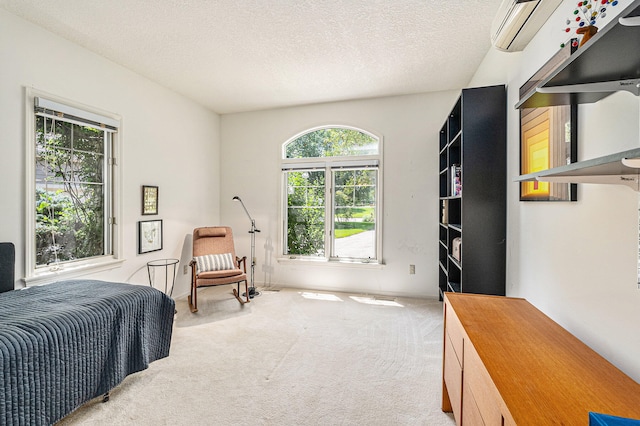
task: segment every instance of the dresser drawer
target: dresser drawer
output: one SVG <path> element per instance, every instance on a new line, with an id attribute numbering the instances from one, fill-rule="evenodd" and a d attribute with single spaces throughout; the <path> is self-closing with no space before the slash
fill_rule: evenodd
<path id="1" fill-rule="evenodd" d="M 502 425 L 502 415 L 500 407 L 501 398 L 496 388 L 479 356 L 471 343 L 469 341 L 465 346 L 464 371 L 464 386 L 468 393 L 472 394 L 474 403 L 483 420 L 483 424 L 488 425 Z M 468 402 L 465 396 L 463 412 L 467 410 Z"/>
<path id="2" fill-rule="evenodd" d="M 475 398 L 468 385 L 465 383 L 463 386 L 463 399 L 464 407 L 462 413 L 462 424 L 466 426 L 485 426 L 486 424 L 483 419 L 479 409 L 475 400 Z"/>
<path id="3" fill-rule="evenodd" d="M 453 309 L 449 306 L 445 305 L 445 330 L 451 342 L 450 342 L 461 367 L 463 364 L 463 348 L 464 334 L 462 326 Z"/>
<path id="4" fill-rule="evenodd" d="M 462 397 L 462 368 L 456 356 L 450 339 L 447 334 L 445 338 L 444 359 L 444 379 L 445 387 L 449 397 L 451 408 L 457 423 L 459 426 L 461 423 Z"/>

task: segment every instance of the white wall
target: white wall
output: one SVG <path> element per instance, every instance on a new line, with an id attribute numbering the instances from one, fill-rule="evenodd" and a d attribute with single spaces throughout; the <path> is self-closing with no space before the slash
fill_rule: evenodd
<path id="1" fill-rule="evenodd" d="M 525 298 L 636 380 L 640 381 L 640 334 L 637 328 L 640 323 L 640 291 L 637 286 L 638 236 L 638 194 L 628 188 L 611 185 L 579 185 L 577 203 L 520 202 L 518 183 L 508 183 L 508 246 L 507 295 Z M 511 179 L 519 174 L 519 112 L 513 107 L 518 100 L 518 88 L 558 50 L 566 35 L 561 30 L 567 17 L 572 16 L 574 2 L 565 1 L 524 51 L 516 54 L 490 52 L 472 82 L 478 86 L 493 81 L 498 76 L 508 83 L 508 175 Z M 629 93 L 617 93 L 595 104 L 580 106 L 578 119 L 579 159 L 587 159 L 639 147 L 640 108 L 638 99 Z M 514 55 L 515 61 L 507 60 L 511 65 L 505 68 L 505 59 L 499 55 Z M 619 6 L 609 11 L 620 13 Z"/>
<path id="2" fill-rule="evenodd" d="M 459 94 L 455 91 L 430 94 L 324 104 L 222 116 L 222 161 L 221 219 L 233 227 L 236 238 L 236 251 L 250 255 L 249 221 L 239 203 L 232 201 L 234 195 L 240 195 L 261 231 L 256 238 L 256 284 L 293 287 L 310 289 L 430 297 L 438 297 L 437 272 L 438 204 L 437 167 L 438 132 Z M 277 259 L 282 250 L 280 234 L 281 186 L 280 161 L 283 143 L 298 133 L 317 126 L 334 124 L 351 125 L 383 137 L 384 151 L 383 267 L 315 265 L 296 263 L 279 263 Z M 409 263 L 416 266 L 416 275 L 409 275 Z"/>
<path id="3" fill-rule="evenodd" d="M 219 218 L 219 191 L 220 175 L 219 160 L 220 120 L 218 115 L 130 71 L 0 9 L 0 62 L 2 69 L 0 76 L 0 117 L 1 141 L 0 170 L 2 210 L 0 225 L 0 240 L 15 242 L 17 256 L 16 275 L 18 279 L 24 276 L 24 203 L 25 174 L 24 87 L 31 87 L 78 102 L 122 115 L 122 156 L 124 217 L 117 219 L 124 227 L 124 253 L 126 260 L 122 267 L 91 277 L 147 284 L 146 261 L 158 258 L 175 257 L 187 262 L 190 257 L 190 234 L 195 226 L 217 222 Z M 142 255 L 137 254 L 137 221 L 153 218 L 164 219 L 164 250 Z M 143 184 L 159 186 L 159 216 L 141 216 L 141 188 Z M 176 294 L 186 294 L 188 290 L 187 276 L 179 273 Z M 19 280 L 16 287 L 23 286 Z"/>

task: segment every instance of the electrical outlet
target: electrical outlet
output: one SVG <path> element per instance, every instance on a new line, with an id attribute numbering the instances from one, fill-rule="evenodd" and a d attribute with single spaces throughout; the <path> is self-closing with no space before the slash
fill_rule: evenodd
<path id="1" fill-rule="evenodd" d="M 414 264 L 410 264 L 409 267 L 409 274 L 413 275 L 414 273 L 415 275 L 415 266 Z"/>
<path id="2" fill-rule="evenodd" d="M 185 274 L 185 276 L 188 272 L 188 265 L 184 265 L 183 268 L 183 274 Z"/>

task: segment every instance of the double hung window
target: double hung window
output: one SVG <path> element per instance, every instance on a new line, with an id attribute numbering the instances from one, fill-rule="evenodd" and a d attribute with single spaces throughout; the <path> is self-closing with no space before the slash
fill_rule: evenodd
<path id="1" fill-rule="evenodd" d="M 370 263 L 379 263 L 381 258 L 380 224 L 381 188 L 381 143 L 379 138 L 365 131 L 343 127 L 331 127 L 312 130 L 296 137 L 284 144 L 282 164 L 284 190 L 283 203 L 284 219 L 283 254 L 290 258 L 315 258 Z"/>
<path id="2" fill-rule="evenodd" d="M 115 165 L 114 156 L 119 120 L 92 112 L 77 106 L 66 104 L 40 96 L 33 96 L 28 98 L 30 106 L 27 157 L 27 168 L 31 177 L 28 183 L 27 216 L 27 233 L 26 280 L 53 273 L 59 274 L 69 270 L 76 270 L 118 258 L 114 246 Z"/>

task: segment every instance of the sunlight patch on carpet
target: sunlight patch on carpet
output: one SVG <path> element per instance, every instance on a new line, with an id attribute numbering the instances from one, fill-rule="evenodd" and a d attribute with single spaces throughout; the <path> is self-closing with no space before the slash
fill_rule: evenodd
<path id="1" fill-rule="evenodd" d="M 401 304 L 392 299 L 388 299 L 376 297 L 368 297 L 348 296 L 353 300 L 360 303 L 374 305 L 384 306 L 405 307 Z"/>
<path id="2" fill-rule="evenodd" d="M 334 301 L 341 302 L 344 301 L 337 296 L 333 294 L 323 293 L 301 292 L 298 293 L 305 299 L 310 299 L 328 301 Z"/>

